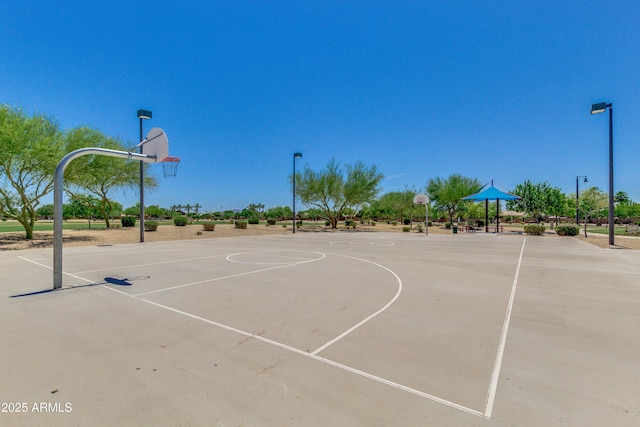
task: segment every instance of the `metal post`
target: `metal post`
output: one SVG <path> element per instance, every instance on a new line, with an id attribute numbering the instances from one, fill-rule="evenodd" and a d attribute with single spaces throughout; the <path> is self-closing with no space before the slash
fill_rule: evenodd
<path id="1" fill-rule="evenodd" d="M 577 175 L 576 180 L 576 223 L 579 227 L 579 196 L 578 181 L 579 177 Z"/>
<path id="2" fill-rule="evenodd" d="M 296 189 L 296 179 L 295 178 L 296 167 L 295 169 L 296 156 L 294 152 L 293 161 L 293 173 L 292 177 L 293 185 L 293 216 L 292 222 L 293 227 L 293 231 L 294 235 L 296 231 L 296 215 L 295 211 Z"/>
<path id="3" fill-rule="evenodd" d="M 140 177 L 140 205 L 139 209 L 140 213 L 140 242 L 144 242 L 144 217 L 145 219 L 144 210 L 144 166 L 141 160 L 139 173 Z M 137 110 L 137 116 L 140 121 L 140 142 L 144 141 L 143 140 L 143 119 L 152 119 L 152 112 L 147 110 Z M 140 154 L 143 155 L 143 147 L 144 146 L 140 145 Z"/>
<path id="4" fill-rule="evenodd" d="M 293 185 L 293 205 L 292 203 L 293 209 L 293 232 L 295 235 L 296 229 L 296 211 L 295 207 L 296 195 L 296 158 L 301 158 L 303 154 L 299 153 L 294 153 L 293 158 L 293 173 L 292 177 Z"/>
<path id="5" fill-rule="evenodd" d="M 140 222 L 139 226 L 140 232 L 140 243 L 144 242 L 144 194 L 144 164 L 141 160 L 139 167 L 140 183 Z M 144 141 L 143 140 L 143 118 L 141 117 L 139 118 L 140 124 L 140 142 Z M 139 148 L 140 150 L 140 154 L 143 154 L 143 148 L 142 144 Z"/>
<path id="6" fill-rule="evenodd" d="M 609 226 L 609 245 L 614 245 L 614 230 L 615 226 L 614 221 L 614 187 L 613 164 L 613 127 L 612 120 L 613 122 L 612 111 L 612 105 L 611 103 L 607 105 L 609 108 L 609 214 L 608 218 Z"/>
<path id="7" fill-rule="evenodd" d="M 428 200 L 425 204 L 426 210 L 426 221 L 425 225 L 426 233 L 424 234 L 428 235 L 428 203 L 429 203 Z"/>
<path id="8" fill-rule="evenodd" d="M 147 161 L 155 161 L 156 158 L 147 155 L 101 148 L 92 148 L 90 147 L 76 150 L 66 155 L 59 163 L 56 168 L 54 176 L 54 238 L 53 259 L 54 263 L 53 268 L 53 288 L 58 289 L 62 287 L 63 258 L 62 260 L 63 238 L 62 234 L 63 226 L 63 183 L 64 171 L 69 162 L 78 157 L 85 155 L 95 154 L 129 159 L 134 158 L 144 159 Z"/>

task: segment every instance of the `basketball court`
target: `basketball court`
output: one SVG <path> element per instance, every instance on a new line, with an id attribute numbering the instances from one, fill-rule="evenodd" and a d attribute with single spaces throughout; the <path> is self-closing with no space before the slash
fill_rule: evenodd
<path id="1" fill-rule="evenodd" d="M 2 404 L 1 425 L 205 425 L 228 426 L 425 425 L 478 426 L 603 425 L 630 426 L 640 424 L 640 308 L 640 251 L 600 249 L 572 238 L 493 234 L 423 235 L 417 233 L 305 232 L 286 235 L 64 248 L 63 287 L 52 290 L 52 249 L 0 252 L 0 283 Z"/>

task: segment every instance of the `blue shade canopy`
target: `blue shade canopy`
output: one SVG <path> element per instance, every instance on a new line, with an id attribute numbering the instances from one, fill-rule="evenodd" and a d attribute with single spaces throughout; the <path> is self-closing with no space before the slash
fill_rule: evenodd
<path id="1" fill-rule="evenodd" d="M 492 180 L 491 185 L 483 187 L 483 189 L 477 193 L 465 197 L 461 200 L 485 200 L 489 199 L 492 200 L 496 199 L 505 200 L 515 200 L 520 199 L 520 197 L 500 190 L 494 186 Z"/>

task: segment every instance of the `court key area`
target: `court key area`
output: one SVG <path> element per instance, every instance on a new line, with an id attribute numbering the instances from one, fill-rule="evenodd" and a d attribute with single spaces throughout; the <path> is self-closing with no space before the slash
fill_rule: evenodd
<path id="1" fill-rule="evenodd" d="M 1 425 L 188 426 L 640 426 L 640 251 L 597 248 L 574 238 L 512 234 L 423 235 L 416 233 L 350 232 L 301 233 L 297 234 L 64 248 L 62 289 L 52 290 L 52 249 L 0 252 L 1 373 Z"/>

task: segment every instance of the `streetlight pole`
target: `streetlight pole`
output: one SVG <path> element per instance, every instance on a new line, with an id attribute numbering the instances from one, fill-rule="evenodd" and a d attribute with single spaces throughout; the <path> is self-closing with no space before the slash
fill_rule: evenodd
<path id="1" fill-rule="evenodd" d="M 293 158 L 293 173 L 292 177 L 293 185 L 293 232 L 295 235 L 296 229 L 296 211 L 295 207 L 296 195 L 296 158 L 300 158 L 302 157 L 302 153 L 294 153 Z"/>
<path id="2" fill-rule="evenodd" d="M 144 242 L 144 224 L 145 220 L 144 205 L 144 162 L 140 161 L 139 175 L 140 179 L 140 204 L 140 209 L 139 207 L 140 215 L 140 243 Z M 137 115 L 139 119 L 140 125 L 140 141 L 143 142 L 143 120 L 152 118 L 152 112 L 147 110 L 138 110 Z M 143 154 L 143 147 L 144 146 L 140 145 L 140 154 Z"/>
<path id="3" fill-rule="evenodd" d="M 584 183 L 588 183 L 587 176 L 577 176 L 576 179 L 576 222 L 579 227 L 579 189 L 578 184 L 579 186 L 578 179 L 580 178 L 584 178 Z"/>
<path id="4" fill-rule="evenodd" d="M 609 196 L 608 205 L 609 213 L 608 217 L 609 235 L 609 245 L 614 246 L 614 231 L 615 227 L 614 220 L 614 189 L 613 166 L 613 128 L 612 103 L 602 102 L 604 103 L 592 104 L 591 109 L 591 114 L 598 114 L 604 112 L 608 107 L 609 111 Z"/>

